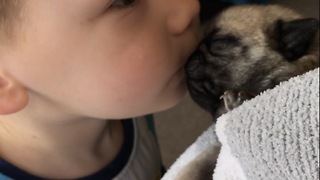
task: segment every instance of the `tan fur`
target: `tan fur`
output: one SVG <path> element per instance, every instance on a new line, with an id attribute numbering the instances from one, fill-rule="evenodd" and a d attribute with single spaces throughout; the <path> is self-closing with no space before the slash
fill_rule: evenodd
<path id="1" fill-rule="evenodd" d="M 269 33 L 274 27 L 275 22 L 280 18 L 285 21 L 295 20 L 303 18 L 303 15 L 291 9 L 282 6 L 276 5 L 260 6 L 262 5 L 242 5 L 230 8 L 224 11 L 214 20 L 209 22 L 204 27 L 204 35 L 211 31 L 213 27 L 219 27 L 223 33 L 229 33 L 234 35 L 237 37 L 245 37 L 243 44 L 253 45 L 251 51 L 251 60 L 257 59 L 268 53 L 274 55 L 274 60 L 273 64 L 279 64 L 283 69 L 283 71 L 292 72 L 296 75 L 298 75 L 312 69 L 316 66 L 319 66 L 319 32 L 311 47 L 309 53 L 293 63 L 288 63 L 287 61 L 283 61 L 283 57 L 268 51 L 271 51 L 267 44 L 266 33 Z M 242 78 L 244 77 L 238 74 L 247 73 L 242 71 L 237 72 L 235 68 L 235 78 Z M 248 61 L 247 64 L 248 67 L 252 65 L 252 61 Z M 309 60 L 313 58 L 313 62 Z"/>
<path id="2" fill-rule="evenodd" d="M 213 26 L 218 27 L 225 33 L 230 33 L 238 37 L 247 37 L 245 44 L 255 44 L 256 48 L 252 56 L 256 54 L 264 54 L 268 52 L 269 47 L 265 47 L 267 40 L 265 35 L 269 30 L 274 28 L 274 24 L 276 20 L 280 18 L 285 21 L 295 20 L 303 18 L 303 15 L 291 9 L 282 6 L 276 5 L 261 6 L 259 5 L 243 5 L 241 6 L 236 6 L 228 9 L 220 14 L 215 20 L 210 22 L 206 25 L 204 34 L 206 34 L 211 30 Z M 289 63 L 284 62 L 282 57 L 275 57 L 277 63 L 281 61 L 287 67 L 283 67 L 289 69 L 295 68 L 291 71 L 296 71 L 298 75 L 298 73 L 305 72 L 307 68 L 309 70 L 314 69 L 315 66 L 319 66 L 319 32 L 316 38 L 315 38 L 308 55 L 304 56 L 300 59 L 289 65 Z M 315 61 L 310 61 L 311 58 Z"/>
<path id="3" fill-rule="evenodd" d="M 219 26 L 218 27 L 224 30 L 222 31 L 226 33 L 231 33 L 238 36 L 242 37 L 247 36 L 251 36 L 258 33 L 262 30 L 266 30 L 270 24 L 273 24 L 280 16 L 284 20 L 292 20 L 302 18 L 303 16 L 295 11 L 291 9 L 286 8 L 282 6 L 276 5 L 261 6 L 259 5 L 243 5 L 239 6 L 235 6 L 224 11 L 217 16 L 215 20 L 207 22 L 203 27 L 205 35 L 215 26 Z"/>

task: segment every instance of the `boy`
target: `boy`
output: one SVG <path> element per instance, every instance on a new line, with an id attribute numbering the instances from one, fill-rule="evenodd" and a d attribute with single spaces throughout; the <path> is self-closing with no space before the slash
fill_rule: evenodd
<path id="1" fill-rule="evenodd" d="M 187 58 L 196 47 L 200 39 L 198 14 L 199 10 L 199 0 L 26 0 L 0 0 L 0 179 L 152 179 L 159 178 L 160 164 L 159 155 L 155 142 L 142 121 L 116 121 L 164 110 L 176 105 L 186 92 L 183 67 Z"/>

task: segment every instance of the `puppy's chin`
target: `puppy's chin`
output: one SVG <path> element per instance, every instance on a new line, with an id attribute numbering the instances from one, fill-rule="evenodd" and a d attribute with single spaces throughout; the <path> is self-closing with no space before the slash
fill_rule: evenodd
<path id="1" fill-rule="evenodd" d="M 206 83 L 207 85 L 205 78 L 204 80 L 188 78 L 186 81 L 190 96 L 200 107 L 209 112 L 212 113 L 218 108 L 218 105 L 220 101 L 219 96 L 216 94 L 213 93 L 216 91 L 210 91 L 210 89 L 212 89 L 208 84 L 206 88 Z"/>

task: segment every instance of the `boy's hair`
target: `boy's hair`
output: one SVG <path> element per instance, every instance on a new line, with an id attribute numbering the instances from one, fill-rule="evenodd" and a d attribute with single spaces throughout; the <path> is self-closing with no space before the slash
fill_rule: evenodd
<path id="1" fill-rule="evenodd" d="M 17 26 L 18 28 L 18 23 L 20 23 L 21 18 L 22 2 L 23 0 L 0 0 L 0 44 L 7 43 L 13 40 L 14 36 L 16 35 L 15 33 Z"/>

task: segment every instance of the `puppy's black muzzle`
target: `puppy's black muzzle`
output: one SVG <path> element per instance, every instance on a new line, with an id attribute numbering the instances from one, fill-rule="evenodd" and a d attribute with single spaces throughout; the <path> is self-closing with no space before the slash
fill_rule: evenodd
<path id="1" fill-rule="evenodd" d="M 187 62 L 185 66 L 186 73 L 187 77 L 187 79 L 199 79 L 201 75 L 201 71 L 203 70 L 203 66 L 205 65 L 205 61 L 204 56 L 202 53 L 198 48 L 190 57 Z"/>

